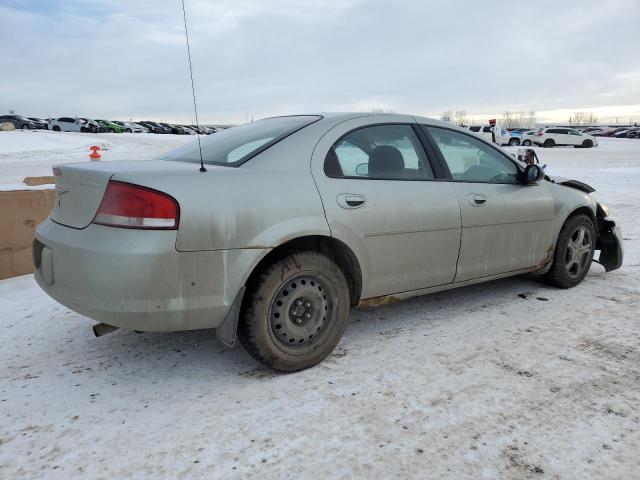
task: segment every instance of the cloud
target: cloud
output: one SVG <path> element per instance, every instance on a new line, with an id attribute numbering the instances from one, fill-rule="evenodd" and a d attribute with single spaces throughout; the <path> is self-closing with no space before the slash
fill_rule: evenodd
<path id="1" fill-rule="evenodd" d="M 498 114 L 505 109 L 552 110 L 638 104 L 640 93 L 637 80 L 637 48 L 640 38 L 640 10 L 634 0 L 563 2 L 540 0 L 534 3 L 509 1 L 405 2 L 353 0 L 329 1 L 186 0 L 200 117 L 207 122 L 240 122 L 246 118 L 297 112 L 383 108 L 410 113 L 437 115 L 444 110 L 465 108 L 467 112 Z M 0 44 L 4 45 L 0 58 L 0 111 L 11 109 L 30 115 L 74 115 L 178 121 L 191 121 L 191 96 L 180 0 L 94 0 L 90 2 L 75 0 L 45 1 L 7 0 L 0 8 Z"/>

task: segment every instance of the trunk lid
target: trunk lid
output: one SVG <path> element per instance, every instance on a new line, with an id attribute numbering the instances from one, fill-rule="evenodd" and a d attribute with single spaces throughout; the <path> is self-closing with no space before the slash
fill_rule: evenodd
<path id="1" fill-rule="evenodd" d="M 99 207 L 109 181 L 113 176 L 122 173 L 143 173 L 142 178 L 160 173 L 171 173 L 177 170 L 181 171 L 190 170 L 197 174 L 197 168 L 191 164 L 167 161 L 120 161 L 116 162 L 87 162 L 54 166 L 54 170 L 56 186 L 56 198 L 50 218 L 60 224 L 79 229 L 87 227 L 92 221 Z"/>

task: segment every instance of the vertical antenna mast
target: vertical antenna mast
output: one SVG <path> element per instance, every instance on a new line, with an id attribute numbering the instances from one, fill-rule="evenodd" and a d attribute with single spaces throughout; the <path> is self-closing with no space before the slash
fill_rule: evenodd
<path id="1" fill-rule="evenodd" d="M 186 17 L 186 13 L 184 0 L 182 0 L 182 4 L 184 25 L 188 56 L 190 76 L 192 89 L 193 101 L 194 110 L 196 123 L 199 152 L 200 158 L 200 172 L 205 172 L 207 171 L 204 165 L 200 139 L 199 124 L 196 101 L 195 89 L 194 85 L 192 65 L 190 50 Z"/>

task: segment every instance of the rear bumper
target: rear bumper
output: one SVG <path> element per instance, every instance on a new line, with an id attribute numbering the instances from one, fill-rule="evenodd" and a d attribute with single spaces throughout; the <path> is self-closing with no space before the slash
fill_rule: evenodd
<path id="1" fill-rule="evenodd" d="M 143 331 L 167 331 L 216 328 L 222 324 L 246 278 L 266 251 L 245 249 L 191 252 L 179 252 L 175 250 L 176 231 L 151 231 L 122 229 L 95 225 L 82 229 L 67 228 L 48 219 L 38 226 L 34 240 L 33 251 L 36 281 L 47 294 L 70 309 L 96 320 L 114 326 Z"/>
<path id="2" fill-rule="evenodd" d="M 616 270 L 622 266 L 624 255 L 621 227 L 611 218 L 608 217 L 603 219 L 598 219 L 598 235 L 599 237 L 597 247 L 601 252 L 598 260 L 604 267 L 606 271 Z"/>

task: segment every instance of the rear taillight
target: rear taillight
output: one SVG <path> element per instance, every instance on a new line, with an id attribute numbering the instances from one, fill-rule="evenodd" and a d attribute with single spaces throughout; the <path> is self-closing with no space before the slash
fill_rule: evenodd
<path id="1" fill-rule="evenodd" d="M 538 136 L 542 136 L 544 132 L 538 132 L 534 135 Z"/>
<path id="2" fill-rule="evenodd" d="M 179 205 L 174 198 L 164 193 L 145 187 L 117 181 L 110 181 L 92 223 L 97 224 L 125 228 L 152 229 L 177 229 L 179 222 Z"/>

